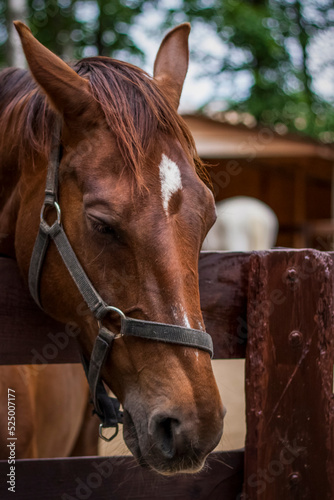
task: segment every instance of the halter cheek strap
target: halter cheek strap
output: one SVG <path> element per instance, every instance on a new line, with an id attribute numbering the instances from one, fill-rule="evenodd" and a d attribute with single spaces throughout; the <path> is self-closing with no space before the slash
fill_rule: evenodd
<path id="1" fill-rule="evenodd" d="M 54 241 L 60 255 L 67 269 L 90 310 L 98 321 L 99 329 L 89 361 L 82 354 L 82 361 L 89 385 L 94 411 L 99 417 L 101 421 L 99 433 L 102 439 L 109 441 L 118 434 L 118 424 L 122 422 L 122 414 L 118 400 L 108 396 L 101 377 L 101 372 L 115 340 L 123 336 L 131 336 L 168 343 L 197 348 L 206 351 L 212 358 L 213 352 L 212 339 L 208 333 L 199 330 L 161 323 L 133 319 L 126 317 L 122 311 L 106 303 L 95 289 L 81 265 L 67 237 L 61 222 L 61 211 L 57 201 L 58 187 L 58 174 L 61 157 L 61 149 L 59 145 L 60 127 L 58 127 L 54 134 L 47 175 L 44 203 L 41 210 L 39 231 L 35 243 L 31 258 L 28 280 L 30 292 L 37 304 L 42 308 L 39 294 L 41 272 L 50 240 Z M 121 330 L 119 334 L 115 334 L 102 325 L 102 320 L 111 311 L 118 313 L 121 317 Z M 50 225 L 45 221 L 45 216 L 48 206 L 56 210 L 56 220 Z M 103 428 L 114 427 L 115 431 L 111 438 L 106 438 L 103 434 Z"/>

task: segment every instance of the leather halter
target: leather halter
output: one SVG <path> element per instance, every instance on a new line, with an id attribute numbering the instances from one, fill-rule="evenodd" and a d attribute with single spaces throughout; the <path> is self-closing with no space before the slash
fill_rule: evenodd
<path id="1" fill-rule="evenodd" d="M 61 157 L 60 136 L 60 125 L 53 135 L 52 146 L 48 167 L 44 202 L 41 210 L 39 231 L 35 243 L 30 263 L 29 274 L 29 289 L 36 303 L 42 308 L 39 293 L 41 273 L 45 256 L 50 240 L 54 242 L 67 269 L 90 310 L 98 321 L 99 329 L 89 361 L 82 354 L 82 361 L 88 381 L 95 413 L 99 416 L 101 422 L 99 430 L 100 437 L 108 442 L 118 434 L 118 423 L 122 423 L 122 414 L 118 400 L 108 396 L 101 378 L 101 372 L 114 340 L 123 336 L 132 336 L 197 348 L 206 351 L 212 358 L 213 352 L 212 340 L 209 334 L 203 331 L 168 324 L 139 320 L 126 317 L 120 309 L 109 305 L 103 300 L 93 286 L 82 267 L 66 235 L 61 223 L 61 212 L 58 202 L 58 174 Z M 121 326 L 120 333 L 116 334 L 107 329 L 102 323 L 103 318 L 111 311 L 117 313 L 121 318 Z M 56 210 L 57 220 L 50 226 L 44 218 L 47 207 L 51 207 Z M 106 438 L 103 434 L 103 428 L 114 427 L 115 431 L 111 438 Z"/>

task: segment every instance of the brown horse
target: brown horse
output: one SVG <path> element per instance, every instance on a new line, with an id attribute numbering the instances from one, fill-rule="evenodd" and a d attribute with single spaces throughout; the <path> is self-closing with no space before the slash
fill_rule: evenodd
<path id="1" fill-rule="evenodd" d="M 8 460 L 8 421 L 7 408 L 4 403 L 7 399 L 8 388 L 15 391 L 15 410 L 16 424 L 15 435 L 17 439 L 15 453 L 17 458 L 44 458 L 79 455 L 97 455 L 97 445 L 98 420 L 91 415 L 91 405 L 88 405 L 88 387 L 82 367 L 77 364 L 36 365 L 0 366 L 0 398 L 3 403 L 0 415 L 0 459 Z"/>
<path id="2" fill-rule="evenodd" d="M 1 196 L 0 206 L 7 213 L 6 224 L 0 231 L 8 234 L 7 244 L 17 261 L 23 276 L 27 278 L 44 196 L 46 172 L 54 127 L 60 116 L 62 123 L 61 143 L 62 153 L 59 174 L 59 202 L 64 230 L 83 268 L 96 289 L 106 302 L 121 309 L 128 317 L 204 330 L 199 298 L 198 271 L 198 256 L 204 237 L 216 218 L 213 195 L 203 181 L 204 174 L 189 131 L 176 111 L 188 65 L 188 23 L 177 27 L 164 38 L 157 55 L 153 79 L 137 67 L 105 57 L 82 59 L 71 68 L 39 43 L 24 24 L 16 24 L 33 79 L 26 71 L 10 69 L 1 73 L 0 105 L 1 121 L 0 141 L 1 153 L 0 178 L 6 189 Z M 123 335 L 115 341 L 102 373 L 103 379 L 124 406 L 124 434 L 127 445 L 139 462 L 161 473 L 194 472 L 201 468 L 207 455 L 216 445 L 221 437 L 224 412 L 212 370 L 209 354 L 199 349 Z M 46 312 L 64 323 L 74 320 L 80 327 L 79 342 L 84 355 L 89 359 L 98 330 L 96 321 L 82 304 L 82 298 L 55 247 L 51 244 L 44 263 L 40 286 L 41 303 Z M 118 332 L 119 320 L 111 315 L 107 321 L 110 331 Z"/>

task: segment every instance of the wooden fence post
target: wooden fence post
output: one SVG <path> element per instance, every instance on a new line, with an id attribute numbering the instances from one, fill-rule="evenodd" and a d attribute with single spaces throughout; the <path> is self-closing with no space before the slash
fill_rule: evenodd
<path id="1" fill-rule="evenodd" d="M 333 265 L 331 255 L 311 250 L 292 251 L 279 250 L 253 254 L 250 263 L 248 313 L 248 338 L 246 368 L 247 433 L 245 459 L 244 500 L 308 500 L 323 499 L 332 500 L 334 496 L 334 418 L 333 379 L 334 344 L 333 333 Z"/>

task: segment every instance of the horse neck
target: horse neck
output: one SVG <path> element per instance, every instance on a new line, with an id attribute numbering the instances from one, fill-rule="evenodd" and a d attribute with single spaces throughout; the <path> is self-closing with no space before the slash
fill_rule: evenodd
<path id="1" fill-rule="evenodd" d="M 8 144 L 14 145 L 13 151 L 8 151 L 10 148 L 3 147 L 0 151 L 0 214 L 12 196 L 13 192 L 16 188 L 20 177 L 20 172 L 17 155 L 14 151 L 18 149 L 15 146 L 16 139 L 8 138 Z M 2 138 L 1 136 L 3 132 L 0 132 L 0 143 L 6 145 L 7 138 Z M 4 130 L 6 126 L 0 118 L 0 128 Z"/>
<path id="2" fill-rule="evenodd" d="M 17 185 L 9 198 L 0 213 L 0 255 L 3 255 L 15 258 L 15 236 L 16 222 L 18 214 L 20 203 L 20 199 L 19 186 Z"/>
<path id="3" fill-rule="evenodd" d="M 0 151 L 0 254 L 9 256 L 15 258 L 15 253 L 14 244 L 16 221 L 18 213 L 20 201 L 20 197 L 19 182 L 21 174 L 18 164 L 18 159 L 13 152 L 16 148 L 10 152 L 3 147 Z M 0 118 L 0 124 L 3 125 L 3 123 Z M 7 141 L 1 141 L 3 145 Z M 2 131 L 6 127 L 1 127 Z"/>
<path id="4" fill-rule="evenodd" d="M 15 241 L 16 225 L 21 205 L 24 201 L 29 190 L 35 193 L 39 185 L 45 184 L 45 161 L 38 158 L 33 166 L 31 161 L 24 162 L 20 167 L 18 157 L 11 157 L 4 155 L 0 152 L 0 166 L 6 167 L 0 170 L 0 254 L 15 258 Z M 4 156 L 8 162 L 2 163 Z M 41 179 L 44 180 L 44 183 L 41 183 Z"/>
<path id="5" fill-rule="evenodd" d="M 26 103 L 13 106 L 10 105 L 17 99 L 20 101 L 30 90 L 33 84 L 29 75 L 23 70 L 9 68 L 0 72 L 0 254 L 4 254 L 15 258 L 14 243 L 15 227 L 21 199 L 20 192 L 20 182 L 23 170 L 20 166 L 19 158 L 20 146 L 20 138 L 22 131 L 17 125 L 19 117 Z"/>

